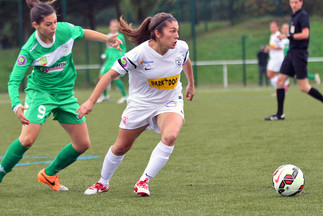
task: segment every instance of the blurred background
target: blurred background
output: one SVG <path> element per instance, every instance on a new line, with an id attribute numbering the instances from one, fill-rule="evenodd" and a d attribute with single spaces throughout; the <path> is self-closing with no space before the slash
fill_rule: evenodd
<path id="1" fill-rule="evenodd" d="M 195 78 L 199 86 L 222 88 L 240 86 L 258 86 L 258 75 L 257 54 L 260 46 L 268 44 L 270 35 L 269 23 L 274 20 L 281 24 L 290 21 L 291 11 L 289 5 L 289 0 L 192 0 L 101 0 L 91 1 L 69 0 L 57 0 L 54 5 L 57 11 L 59 21 L 66 21 L 83 27 L 97 30 L 103 33 L 108 33 L 109 20 L 122 16 L 129 22 L 136 26 L 147 17 L 159 12 L 165 12 L 172 13 L 180 23 L 180 38 L 188 42 L 190 46 L 190 57 L 194 64 Z M 31 26 L 29 16 L 29 9 L 24 0 L 0 0 L 0 50 L 0 92 L 6 92 L 10 73 L 18 55 L 20 48 L 26 41 L 30 35 L 34 31 Z M 73 54 L 75 63 L 78 69 L 77 88 L 84 88 L 93 87 L 98 80 L 99 69 L 103 61 L 100 57 L 105 48 L 104 44 L 83 41 L 76 42 Z M 321 41 L 323 33 L 322 23 L 323 19 L 323 0 L 312 0 L 304 2 L 304 8 L 309 13 L 311 20 L 311 35 L 309 52 L 311 58 L 308 69 L 310 73 L 319 73 L 322 77 L 323 45 Z M 128 50 L 132 49 L 134 45 L 127 41 Z"/>

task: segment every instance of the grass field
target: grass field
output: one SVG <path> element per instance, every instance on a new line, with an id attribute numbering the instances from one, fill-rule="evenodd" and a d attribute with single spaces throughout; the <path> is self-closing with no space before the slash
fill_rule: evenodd
<path id="1" fill-rule="evenodd" d="M 137 141 L 111 180 L 111 188 L 108 193 L 92 196 L 83 195 L 84 190 L 99 179 L 102 162 L 108 148 L 116 139 L 121 114 L 125 106 L 110 102 L 96 105 L 94 111 L 86 118 L 93 146 L 82 156 L 99 156 L 100 158 L 78 161 L 60 173 L 62 183 L 71 189 L 67 192 L 54 192 L 48 187 L 37 182 L 37 172 L 47 164 L 36 164 L 17 167 L 5 177 L 0 188 L 0 215 L 249 215 L 323 215 L 323 186 L 322 157 L 323 147 L 322 104 L 303 94 L 293 85 L 287 95 L 285 112 L 287 120 L 276 122 L 263 122 L 263 117 L 273 113 L 276 107 L 275 98 L 270 96 L 274 91 L 270 88 L 235 88 L 226 90 L 207 88 L 198 88 L 194 102 L 184 104 L 186 121 L 169 162 L 150 184 L 151 197 L 139 198 L 132 192 L 133 186 L 142 173 L 148 161 L 151 152 L 159 140 L 159 135 L 149 131 L 144 133 Z M 271 179 L 273 171 L 279 166 L 288 163 L 295 164 L 303 170 L 306 178 L 305 190 L 296 197 L 285 198 L 276 193 L 272 187 Z M 69 142 L 69 138 L 58 123 L 49 119 L 45 125 L 32 149 L 27 152 L 25 156 L 55 156 L 61 148 Z M 0 130 L 0 157 L 4 154 L 9 145 L 19 134 L 20 126 L 10 108 L 7 94 L 0 94 L 1 123 Z M 84 102 L 91 91 L 80 90 L 75 92 L 80 102 Z M 40 162 L 52 159 L 39 159 L 25 158 L 20 163 Z M 120 93 L 112 92 L 112 98 L 118 98 Z"/>

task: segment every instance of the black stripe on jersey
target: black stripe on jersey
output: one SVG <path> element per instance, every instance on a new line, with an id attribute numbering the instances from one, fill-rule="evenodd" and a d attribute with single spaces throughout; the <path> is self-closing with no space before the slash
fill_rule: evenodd
<path id="1" fill-rule="evenodd" d="M 185 64 L 187 60 L 188 50 L 185 55 L 184 62 L 183 60 L 184 63 L 182 64 Z"/>
<path id="2" fill-rule="evenodd" d="M 127 58 L 129 61 L 134 67 L 136 70 L 137 67 L 131 60 Z"/>
<path id="3" fill-rule="evenodd" d="M 128 73 L 128 70 L 122 65 L 121 60 L 122 59 L 118 59 L 118 62 L 123 69 Z"/>

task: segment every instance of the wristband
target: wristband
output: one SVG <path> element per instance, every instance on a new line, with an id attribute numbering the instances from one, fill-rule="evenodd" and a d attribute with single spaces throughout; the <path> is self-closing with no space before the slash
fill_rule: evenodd
<path id="1" fill-rule="evenodd" d="M 22 104 L 20 104 L 16 105 L 13 109 L 13 111 L 16 115 L 16 113 L 20 106 L 21 108 Z"/>

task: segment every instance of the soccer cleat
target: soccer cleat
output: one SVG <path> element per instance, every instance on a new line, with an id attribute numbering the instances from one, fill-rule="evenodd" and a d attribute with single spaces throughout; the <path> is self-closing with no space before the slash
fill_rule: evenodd
<path id="1" fill-rule="evenodd" d="M 96 194 L 104 192 L 108 192 L 109 188 L 109 185 L 105 186 L 102 184 L 98 182 L 96 183 L 87 189 L 84 193 L 85 195 L 89 195 Z"/>
<path id="2" fill-rule="evenodd" d="M 108 94 L 107 96 L 101 95 L 96 102 L 97 103 L 103 103 L 101 102 L 106 101 L 110 99 L 110 97 Z"/>
<path id="3" fill-rule="evenodd" d="M 318 73 L 315 73 L 315 79 L 314 79 L 316 84 L 319 85 L 320 85 L 321 81 L 320 76 Z"/>
<path id="4" fill-rule="evenodd" d="M 284 120 L 285 120 L 285 115 L 283 114 L 279 116 L 280 115 L 275 114 L 274 115 L 267 117 L 264 118 L 264 120 L 269 121 Z"/>
<path id="5" fill-rule="evenodd" d="M 148 186 L 148 179 L 147 177 L 144 181 L 138 180 L 139 181 L 135 184 L 134 188 L 134 192 L 137 193 L 138 196 L 150 196 L 150 192 Z"/>
<path id="6" fill-rule="evenodd" d="M 59 175 L 50 176 L 46 175 L 45 170 L 46 169 L 42 169 L 38 174 L 38 181 L 41 182 L 43 183 L 41 184 L 46 184 L 52 187 L 53 191 L 67 191 L 70 190 L 66 187 L 60 184 L 60 180 L 58 176 Z"/>
<path id="7" fill-rule="evenodd" d="M 127 97 L 122 97 L 116 102 L 119 104 L 127 102 Z"/>

